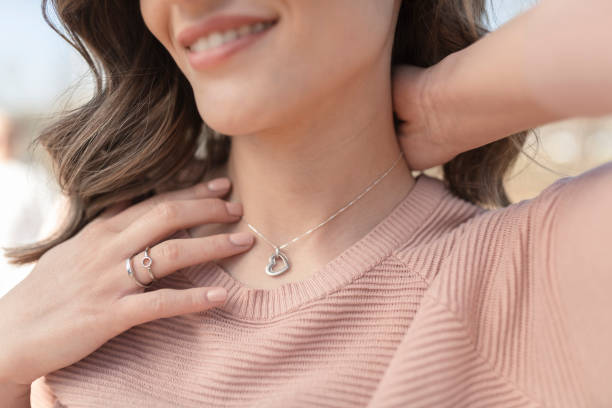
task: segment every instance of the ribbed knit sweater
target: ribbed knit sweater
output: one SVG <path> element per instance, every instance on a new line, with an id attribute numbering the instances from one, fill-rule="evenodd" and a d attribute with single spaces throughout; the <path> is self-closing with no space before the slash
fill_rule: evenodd
<path id="1" fill-rule="evenodd" d="M 500 209 L 485 209 L 454 196 L 442 181 L 422 172 L 410 192 L 374 228 L 307 279 L 271 289 L 249 288 L 212 262 L 186 268 L 155 282 L 149 291 L 164 287 L 223 286 L 229 291 L 225 305 L 202 312 L 161 319 L 130 328 L 78 362 L 36 380 L 32 387 L 32 407 L 502 407 L 586 407 L 586 386 L 568 332 L 550 259 L 550 235 L 560 192 L 571 177 L 558 180 L 535 197 Z M 186 229 L 173 237 L 187 237 Z"/>

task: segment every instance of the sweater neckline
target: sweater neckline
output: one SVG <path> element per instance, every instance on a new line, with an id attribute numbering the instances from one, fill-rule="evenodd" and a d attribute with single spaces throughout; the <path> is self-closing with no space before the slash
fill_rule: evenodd
<path id="1" fill-rule="evenodd" d="M 425 221 L 448 190 L 443 181 L 421 172 L 415 179 L 415 185 L 386 216 L 368 232 L 308 278 L 297 282 L 288 282 L 278 287 L 265 289 L 250 287 L 236 279 L 215 262 L 209 262 L 184 268 L 180 272 L 195 286 L 217 286 L 226 288 L 228 293 L 225 303 L 211 310 L 224 316 L 247 320 L 268 320 L 293 311 L 312 301 L 323 297 L 345 286 L 371 269 L 386 258 L 398 247 L 409 239 Z M 191 237 L 187 230 L 183 229 L 178 232 L 177 237 Z"/>

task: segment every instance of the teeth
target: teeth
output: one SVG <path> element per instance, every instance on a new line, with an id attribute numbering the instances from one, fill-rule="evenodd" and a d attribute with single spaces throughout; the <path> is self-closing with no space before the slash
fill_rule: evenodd
<path id="1" fill-rule="evenodd" d="M 208 36 L 207 43 L 207 47 L 210 48 L 216 47 L 224 43 L 223 35 L 219 32 L 215 32 Z"/>
<path id="2" fill-rule="evenodd" d="M 214 32 L 207 36 L 199 39 L 189 47 L 189 50 L 196 52 L 205 51 L 235 40 L 246 35 L 260 32 L 273 25 L 273 22 L 257 22 L 256 24 L 244 25 L 236 29 L 231 29 L 224 32 Z"/>
<path id="3" fill-rule="evenodd" d="M 226 31 L 223 35 L 223 41 L 224 43 L 227 42 L 234 40 L 239 36 L 238 32 L 234 30 L 228 30 L 230 31 Z"/>
<path id="4" fill-rule="evenodd" d="M 263 23 L 259 22 L 256 22 L 253 29 L 254 32 L 258 32 L 262 30 L 264 27 Z"/>
<path id="5" fill-rule="evenodd" d="M 247 25 L 243 25 L 245 26 L 241 26 L 238 30 L 238 34 L 241 36 L 249 34 L 251 31 L 251 26 Z"/>

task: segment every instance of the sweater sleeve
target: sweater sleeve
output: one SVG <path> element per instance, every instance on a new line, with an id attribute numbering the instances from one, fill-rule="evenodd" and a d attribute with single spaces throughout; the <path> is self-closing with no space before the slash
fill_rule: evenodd
<path id="1" fill-rule="evenodd" d="M 477 334 L 477 348 L 498 374 L 513 383 L 535 402 L 545 407 L 599 407 L 593 398 L 593 391 L 584 359 L 578 354 L 581 346 L 576 340 L 575 333 L 577 326 L 571 322 L 567 308 L 569 299 L 585 301 L 588 294 L 577 285 L 574 291 L 561 291 L 565 277 L 576 279 L 584 272 L 584 268 L 571 268 L 560 261 L 559 240 L 564 239 L 559 233 L 568 222 L 568 212 L 575 214 L 580 210 L 567 208 L 568 197 L 577 193 L 576 185 L 582 182 L 578 177 L 564 177 L 549 185 L 534 198 L 517 203 L 506 209 L 503 219 L 499 224 L 499 236 L 503 237 L 503 248 L 499 266 L 483 273 L 493 278 L 477 296 L 480 312 L 472 314 L 473 329 Z M 566 246 L 567 258 L 580 258 L 579 247 L 588 245 L 591 238 L 583 235 L 571 238 L 573 249 Z"/>
<path id="2" fill-rule="evenodd" d="M 586 393 L 590 407 L 612 407 L 612 392 L 609 385 L 612 374 L 612 299 L 610 295 L 612 288 L 612 261 L 610 257 L 612 225 L 612 162 L 594 168 L 573 177 L 563 178 L 553 200 L 543 200 L 537 209 L 537 216 L 534 220 L 534 258 L 537 270 L 541 274 L 540 285 L 549 289 L 551 305 L 559 312 L 559 330 L 563 329 L 563 341 L 571 352 L 573 371 L 580 372 L 581 380 L 585 383 Z"/>
<path id="3" fill-rule="evenodd" d="M 596 406 L 589 401 L 584 372 L 569 334 L 570 328 L 561 304 L 557 271 L 551 265 L 555 242 L 551 233 L 559 218 L 560 201 L 572 178 L 566 177 L 551 184 L 534 198 L 516 203 L 504 208 L 481 213 L 454 229 L 441 246 L 446 250 L 407 333 L 382 380 L 370 406 L 433 406 L 442 407 L 469 406 L 469 400 L 480 406 L 521 406 L 571 408 Z"/>
<path id="4" fill-rule="evenodd" d="M 560 287 L 560 271 L 556 260 L 557 227 L 562 220 L 561 212 L 564 202 L 576 177 L 562 177 L 546 187 L 534 198 L 520 201 L 501 211 L 503 216 L 492 230 L 492 235 L 501 239 L 501 250 L 498 262 L 480 270 L 484 277 L 478 292 L 471 292 L 476 302 L 465 304 L 479 307 L 463 309 L 476 338 L 476 349 L 496 372 L 519 389 L 538 406 L 549 407 L 596 407 L 591 399 L 586 371 L 577 353 L 578 348 L 571 335 L 572 328 L 568 320 Z"/>
<path id="5" fill-rule="evenodd" d="M 517 307 L 525 309 L 525 327 L 513 328 L 513 332 L 525 337 L 515 336 L 513 346 L 523 348 L 521 365 L 525 370 L 508 371 L 511 378 L 538 401 L 546 406 L 557 406 L 590 407 L 594 406 L 589 399 L 584 368 L 578 358 L 576 344 L 572 342 L 571 330 L 563 304 L 563 299 L 559 289 L 559 271 L 555 262 L 556 228 L 560 221 L 560 209 L 574 177 L 564 177 L 554 182 L 546 188 L 528 204 L 517 206 L 517 216 L 521 217 L 516 233 L 525 244 L 523 248 L 515 247 L 511 257 L 516 260 L 519 256 L 528 260 L 522 279 L 525 285 L 523 299 L 517 300 Z"/>
<path id="6" fill-rule="evenodd" d="M 571 330 L 559 290 L 559 272 L 552 261 L 555 255 L 555 228 L 559 221 L 560 205 L 573 178 L 566 177 L 556 181 L 540 192 L 537 196 L 485 214 L 459 243 L 460 256 L 462 268 L 440 284 L 446 290 L 437 292 L 436 297 L 449 305 L 449 309 L 462 321 L 473 343 L 475 351 L 497 376 L 513 386 L 537 406 L 548 407 L 594 407 L 587 394 L 587 383 L 584 369 L 577 354 L 577 348 L 570 335 Z"/>

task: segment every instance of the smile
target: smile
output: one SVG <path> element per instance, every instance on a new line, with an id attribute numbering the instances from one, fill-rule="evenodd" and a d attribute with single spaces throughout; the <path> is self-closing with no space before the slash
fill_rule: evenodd
<path id="1" fill-rule="evenodd" d="M 187 48 L 189 61 L 195 69 L 200 69 L 209 68 L 250 45 L 263 36 L 277 21 L 271 22 L 259 22 L 251 24 L 246 24 L 239 27 L 222 31 L 216 31 L 206 36 L 200 38 Z"/>

